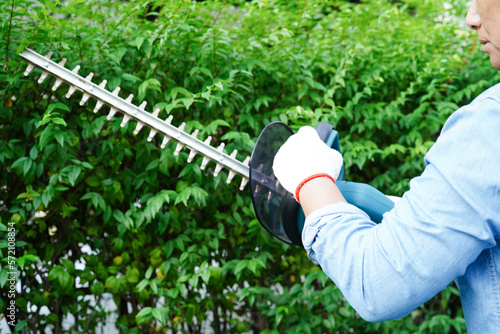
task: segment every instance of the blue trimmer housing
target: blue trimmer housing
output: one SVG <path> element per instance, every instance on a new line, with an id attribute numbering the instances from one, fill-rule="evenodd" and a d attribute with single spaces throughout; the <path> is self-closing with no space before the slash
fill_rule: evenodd
<path id="1" fill-rule="evenodd" d="M 253 150 L 250 162 L 250 187 L 254 209 L 260 224 L 272 235 L 285 243 L 302 246 L 301 235 L 305 221 L 305 217 L 302 209 L 293 196 L 280 185 L 272 170 L 273 159 L 279 149 L 294 132 L 282 122 L 272 122 L 266 126 L 261 133 Z M 336 184 L 347 202 L 356 206 L 368 214 L 374 222 L 379 223 L 382 219 L 383 214 L 393 208 L 394 202 L 381 192 L 368 184 L 345 181 L 344 167 L 343 166 Z M 321 123 L 315 128 L 321 139 L 330 147 L 341 152 L 338 133 L 329 123 Z"/>

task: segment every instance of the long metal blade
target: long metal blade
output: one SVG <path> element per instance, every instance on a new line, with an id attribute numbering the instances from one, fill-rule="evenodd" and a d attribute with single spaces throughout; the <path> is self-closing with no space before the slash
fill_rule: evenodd
<path id="1" fill-rule="evenodd" d="M 157 133 L 164 135 L 164 143 L 161 148 L 171 139 L 178 143 L 176 150 L 177 155 L 184 146 L 190 150 L 190 156 L 188 160 L 191 161 L 195 154 L 201 154 L 204 158 L 202 165 L 203 169 L 210 160 L 216 163 L 214 175 L 216 177 L 222 167 L 226 167 L 229 171 L 227 183 L 231 182 L 232 178 L 237 174 L 243 178 L 240 187 L 241 191 L 249 181 L 249 170 L 248 163 L 251 157 L 247 157 L 243 163 L 236 159 L 236 150 L 229 155 L 223 151 L 224 144 L 216 148 L 209 144 L 210 139 L 203 141 L 196 138 L 197 132 L 190 134 L 184 132 L 184 125 L 176 127 L 171 124 L 171 117 L 165 121 L 158 117 L 158 109 L 152 113 L 145 111 L 145 101 L 138 107 L 131 103 L 133 95 L 125 99 L 118 96 L 119 88 L 112 92 L 105 89 L 106 81 L 98 85 L 92 82 L 93 73 L 85 78 L 77 74 L 80 65 L 71 71 L 64 67 L 65 59 L 58 64 L 50 60 L 51 53 L 44 57 L 32 50 L 26 48 L 19 56 L 29 64 L 24 74 L 27 76 L 35 67 L 40 68 L 43 72 L 38 82 L 43 82 L 48 75 L 55 77 L 56 81 L 52 89 L 56 91 L 63 81 L 71 86 L 66 96 L 68 98 L 77 90 L 83 92 L 83 96 L 80 105 L 84 104 L 91 97 L 97 100 L 94 112 L 98 111 L 104 104 L 110 107 L 109 120 L 117 111 L 121 112 L 124 116 L 121 126 L 125 126 L 130 119 L 135 120 L 138 124 L 133 134 L 137 134 L 144 125 L 152 129 L 148 141 Z"/>

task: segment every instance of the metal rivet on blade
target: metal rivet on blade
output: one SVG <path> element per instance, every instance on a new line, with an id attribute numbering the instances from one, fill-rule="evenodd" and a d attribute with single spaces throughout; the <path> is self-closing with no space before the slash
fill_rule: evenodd
<path id="1" fill-rule="evenodd" d="M 53 53 L 54 52 L 50 51 L 49 52 L 46 56 L 45 54 L 45 58 L 50 59 Z M 47 68 L 49 67 L 50 62 L 47 61 L 44 66 Z"/>
<path id="2" fill-rule="evenodd" d="M 176 136 L 177 139 L 180 139 L 181 135 L 182 131 L 183 132 L 186 125 L 186 124 L 184 121 L 178 128 L 179 131 L 177 135 Z"/>

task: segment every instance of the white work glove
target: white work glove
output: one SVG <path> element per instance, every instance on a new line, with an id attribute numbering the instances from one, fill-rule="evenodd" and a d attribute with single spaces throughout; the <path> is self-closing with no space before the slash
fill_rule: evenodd
<path id="1" fill-rule="evenodd" d="M 327 146 L 320 138 L 315 129 L 309 126 L 304 126 L 295 134 L 289 137 L 276 154 L 273 163 L 273 170 L 275 175 L 283 187 L 294 195 L 298 201 L 298 187 L 303 185 L 309 180 L 318 176 L 329 177 L 336 181 L 341 170 L 343 163 L 342 155 L 338 151 Z"/>

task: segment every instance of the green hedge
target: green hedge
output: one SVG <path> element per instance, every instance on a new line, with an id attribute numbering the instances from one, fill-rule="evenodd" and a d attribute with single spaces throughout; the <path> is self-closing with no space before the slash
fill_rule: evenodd
<path id="1" fill-rule="evenodd" d="M 38 85 L 39 69 L 24 78 L 25 64 L 18 55 L 26 46 L 44 55 L 51 50 L 56 61 L 67 57 L 66 68 L 81 66 L 80 75 L 94 74 L 93 82 L 108 81 L 108 91 L 120 86 L 122 98 L 134 93 L 134 105 L 147 100 L 147 111 L 159 107 L 161 119 L 173 114 L 174 126 L 186 121 L 186 131 L 200 130 L 199 138 L 213 137 L 212 145 L 225 141 L 227 153 L 237 148 L 239 161 L 250 154 L 256 138 L 266 123 L 279 119 L 294 128 L 329 121 L 339 131 L 349 179 L 371 184 L 387 194 L 400 195 L 407 189 L 409 180 L 423 171 L 423 156 L 435 140 L 447 116 L 500 78 L 477 48 L 477 41 L 464 25 L 465 5 L 457 1 L 449 8 L 440 0 L 368 1 L 357 4 L 342 0 L 280 1 L 276 0 L 242 1 L 45 1 L 12 0 L 0 3 L 1 32 L 0 107 L 0 213 L 1 288 L 0 312 L 8 312 L 8 223 L 16 223 L 16 257 L 22 290 L 17 297 L 17 332 L 94 332 L 109 317 L 102 303 L 103 293 L 111 293 L 118 308 L 117 328 L 123 333 L 200 332 L 209 328 L 216 333 L 262 332 L 267 333 L 433 333 L 466 332 L 457 291 L 453 285 L 403 319 L 378 323 L 365 323 L 348 304 L 334 284 L 306 258 L 304 250 L 282 244 L 264 231 L 255 218 L 248 189 L 240 193 L 237 181 L 226 186 L 226 171 L 212 178 L 213 163 L 204 171 L 200 170 L 201 157 L 187 165 L 187 152 L 174 156 L 175 143 L 160 150 L 161 137 L 147 143 L 147 130 L 134 136 L 135 123 L 120 129 L 120 117 L 106 121 L 107 109 L 93 114 L 94 100 L 79 106 L 81 92 L 66 99 L 67 85 L 52 93 L 53 77 Z M 74 325 L 68 329 L 61 324 L 68 315 L 74 316 Z"/>

